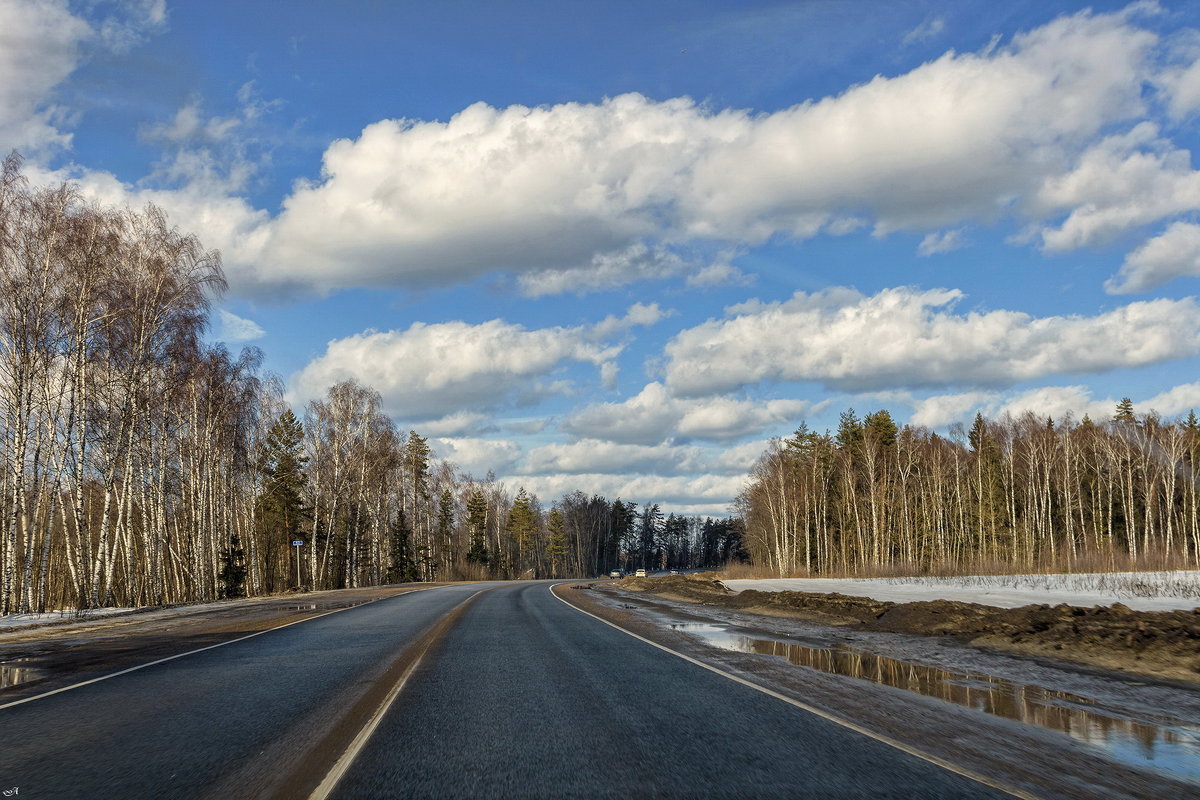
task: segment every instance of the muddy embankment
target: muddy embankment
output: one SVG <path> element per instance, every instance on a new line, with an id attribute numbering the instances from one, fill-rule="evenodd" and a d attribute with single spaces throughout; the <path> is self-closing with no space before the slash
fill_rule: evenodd
<path id="1" fill-rule="evenodd" d="M 870 631 L 959 638 L 976 645 L 1200 684 L 1200 610 L 1164 612 L 1138 612 L 1117 603 L 1110 607 L 1079 608 L 1066 605 L 1034 605 L 1011 609 L 943 600 L 897 603 L 836 594 L 747 591 L 732 593 L 718 581 L 700 574 L 643 579 L 629 578 L 613 583 L 623 589 L 648 593 L 671 599 L 768 615 L 793 617 Z"/>

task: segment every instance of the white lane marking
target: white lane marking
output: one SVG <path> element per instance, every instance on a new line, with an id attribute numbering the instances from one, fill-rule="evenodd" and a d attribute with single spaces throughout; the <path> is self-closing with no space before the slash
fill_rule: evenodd
<path id="1" fill-rule="evenodd" d="M 298 624 L 311 621 L 322 617 L 396 597 L 440 587 L 424 587 L 400 594 L 368 601 L 354 606 L 336 609 L 250 634 L 234 639 L 173 655 L 111 673 L 22 699 L 0 705 L 1 710 L 37 700 L 99 682 L 170 661 L 239 642 Z"/>
<path id="2" fill-rule="evenodd" d="M 553 591 L 555 587 L 578 581 L 568 581 L 555 584 L 548 589 L 554 597 L 573 609 L 665 652 L 729 679 L 851 730 L 989 787 L 1002 791 L 1024 800 L 1044 800 L 1038 796 L 997 782 L 963 767 L 959 766 L 882 734 L 872 731 L 846 719 L 840 718 L 828 712 L 763 686 L 650 640 L 571 603 Z"/>
<path id="3" fill-rule="evenodd" d="M 433 637 L 426 644 L 413 663 L 409 665 L 377 709 L 317 787 L 313 791 L 307 800 L 326 800 L 331 794 L 380 724 L 388 711 L 424 658 L 437 637 Z M 474 593 L 450 610 L 439 621 L 467 604 L 480 594 L 498 587 L 490 587 Z M 434 623 L 430 630 L 438 624 Z"/>

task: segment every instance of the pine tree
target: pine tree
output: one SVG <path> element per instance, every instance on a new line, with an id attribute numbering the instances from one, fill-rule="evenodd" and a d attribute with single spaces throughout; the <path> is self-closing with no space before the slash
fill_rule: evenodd
<path id="1" fill-rule="evenodd" d="M 537 519 L 529 496 L 522 486 L 509 511 L 507 529 L 518 549 L 518 557 L 523 568 L 531 553 L 537 532 Z"/>
<path id="2" fill-rule="evenodd" d="M 647 569 L 652 569 L 658 566 L 658 559 L 654 558 L 656 545 L 659 535 L 663 518 L 659 505 L 656 503 L 647 505 L 643 510 L 639 532 L 640 536 L 639 558 L 641 566 Z"/>
<path id="3" fill-rule="evenodd" d="M 546 524 L 548 538 L 546 551 L 551 563 L 551 577 L 560 577 L 563 566 L 570 551 L 569 543 L 565 528 L 565 520 L 560 510 L 555 506 L 548 515 Z"/>
<path id="4" fill-rule="evenodd" d="M 481 490 L 475 489 L 467 500 L 467 524 L 470 540 L 470 545 L 466 558 L 467 562 L 483 565 L 488 564 L 490 556 L 487 546 L 487 500 Z"/>
<path id="5" fill-rule="evenodd" d="M 839 427 L 836 436 L 836 442 L 839 448 L 851 456 L 857 456 L 861 449 L 863 438 L 863 425 L 852 408 L 842 413 L 839 418 Z"/>
<path id="6" fill-rule="evenodd" d="M 391 557 L 389 566 L 387 570 L 387 579 L 388 583 L 410 582 L 418 580 L 417 566 L 412 554 L 411 533 L 404 510 L 400 509 L 394 519 L 389 532 Z"/>
<path id="7" fill-rule="evenodd" d="M 985 541 L 988 554 L 994 556 L 999 545 L 999 538 L 1005 507 L 1002 452 L 981 413 L 977 413 L 968 436 L 969 443 L 975 454 L 974 471 L 974 489 L 978 505 L 976 512 L 977 534 L 981 543 Z"/>
<path id="8" fill-rule="evenodd" d="M 1123 397 L 1116 407 L 1115 413 L 1113 419 L 1117 422 L 1132 425 L 1136 424 L 1136 418 L 1133 405 L 1131 399 L 1127 397 Z"/>
<path id="9" fill-rule="evenodd" d="M 453 519 L 453 496 L 448 488 L 443 490 L 439 500 L 438 523 L 438 536 L 442 549 L 441 557 L 444 564 L 451 564 L 455 557 L 452 539 Z"/>
<path id="10" fill-rule="evenodd" d="M 618 565 L 623 569 L 629 569 L 635 544 L 633 540 L 634 532 L 633 524 L 636 517 L 636 503 L 623 501 L 619 498 L 613 502 L 610 512 L 610 533 L 607 546 L 612 554 L 613 559 L 610 563 Z"/>
<path id="11" fill-rule="evenodd" d="M 865 433 L 884 447 L 890 447 L 895 444 L 899 430 L 888 410 L 881 410 L 865 416 L 862 427 Z"/>
<path id="12" fill-rule="evenodd" d="M 237 534 L 233 534 L 230 538 L 229 547 L 221 551 L 221 568 L 218 576 L 221 586 L 221 596 L 225 598 L 233 598 L 245 596 L 245 583 L 246 575 L 245 554 Z"/>
<path id="13" fill-rule="evenodd" d="M 300 537 L 302 523 L 311 516 L 311 511 L 303 500 L 307 480 L 305 470 L 307 459 L 303 454 L 304 427 L 289 408 L 281 414 L 268 431 L 258 466 L 265 478 L 256 516 L 256 527 L 262 534 L 260 539 L 266 559 L 268 591 L 280 589 L 284 584 L 295 585 L 285 577 L 291 572 L 290 546 L 292 541 Z"/>
<path id="14" fill-rule="evenodd" d="M 405 505 L 412 549 L 415 556 L 421 580 L 434 580 L 435 566 L 431 557 L 432 537 L 428 490 L 430 450 L 427 439 L 410 430 L 404 452 L 403 465 L 410 482 Z"/>

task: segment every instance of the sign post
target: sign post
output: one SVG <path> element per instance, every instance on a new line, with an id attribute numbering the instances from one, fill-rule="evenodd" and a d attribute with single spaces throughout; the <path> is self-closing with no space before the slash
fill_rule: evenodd
<path id="1" fill-rule="evenodd" d="M 297 574 L 297 587 L 302 586 L 301 562 L 300 551 L 304 543 L 302 540 L 293 540 L 292 544 L 296 552 Z"/>

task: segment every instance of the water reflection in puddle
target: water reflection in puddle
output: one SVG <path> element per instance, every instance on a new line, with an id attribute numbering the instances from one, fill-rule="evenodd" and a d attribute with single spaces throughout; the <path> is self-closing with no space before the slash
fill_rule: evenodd
<path id="1" fill-rule="evenodd" d="M 930 696 L 998 716 L 1065 733 L 1076 740 L 1100 748 L 1124 762 L 1150 767 L 1193 780 L 1200 780 L 1200 726 L 1173 719 L 1148 716 L 1134 717 L 1075 694 L 1015 683 L 989 675 L 952 671 L 901 661 L 848 648 L 816 648 L 782 640 L 751 637 L 722 626 L 705 623 L 672 623 L 669 627 L 699 636 L 710 644 L 728 650 L 781 657 L 797 665 L 829 673 L 861 679 Z"/>
<path id="2" fill-rule="evenodd" d="M 351 601 L 324 603 L 293 604 L 285 607 L 285 610 L 301 611 L 314 610 L 324 610 L 352 608 L 369 603 L 369 600 L 362 600 L 358 601 Z"/>
<path id="3" fill-rule="evenodd" d="M 0 689 L 6 688 L 41 678 L 43 674 L 42 670 L 21 665 L 27 659 L 15 659 L 7 662 L 0 662 Z"/>

